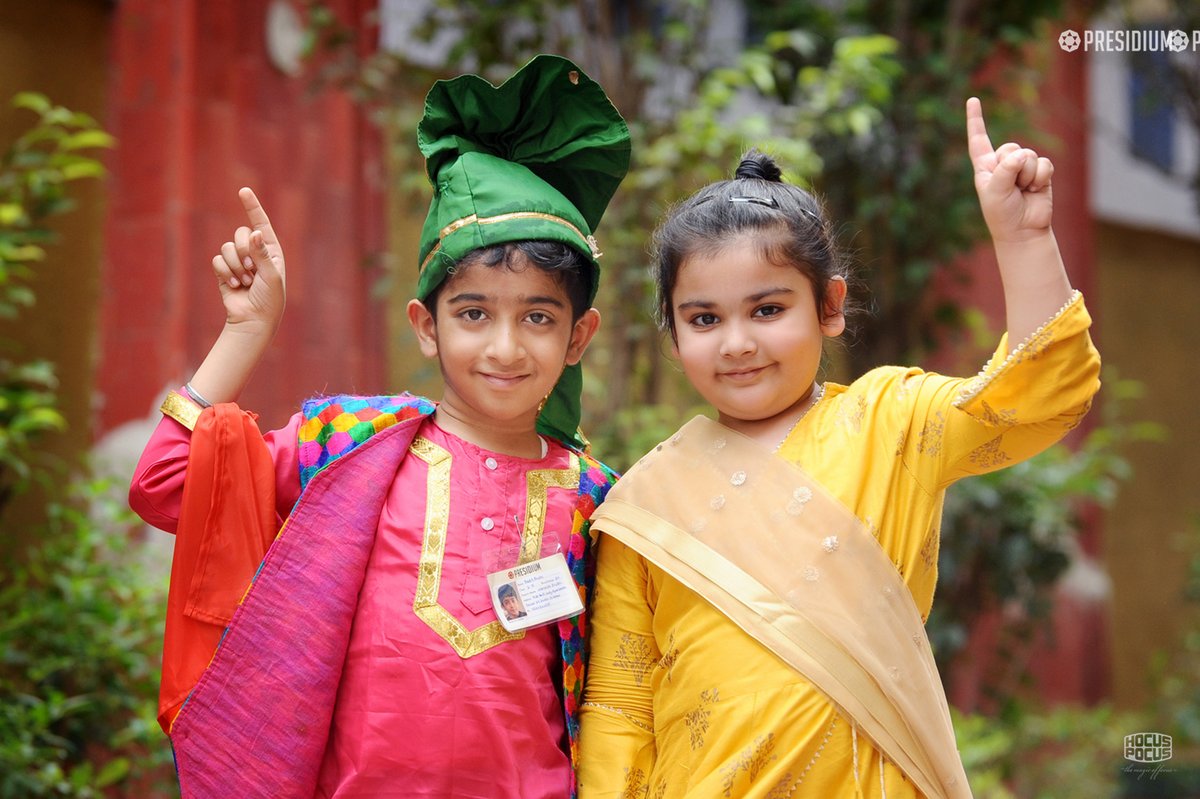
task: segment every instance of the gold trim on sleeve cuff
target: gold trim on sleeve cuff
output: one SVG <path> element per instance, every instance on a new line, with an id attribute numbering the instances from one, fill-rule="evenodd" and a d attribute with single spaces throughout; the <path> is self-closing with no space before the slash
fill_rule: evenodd
<path id="1" fill-rule="evenodd" d="M 195 425 L 202 410 L 197 404 L 175 391 L 170 391 L 161 406 L 160 411 L 165 415 L 177 421 L 189 430 L 193 430 Z"/>

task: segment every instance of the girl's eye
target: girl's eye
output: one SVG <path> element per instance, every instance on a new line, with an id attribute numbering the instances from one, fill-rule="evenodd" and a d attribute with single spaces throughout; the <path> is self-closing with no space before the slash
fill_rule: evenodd
<path id="1" fill-rule="evenodd" d="M 755 309 L 754 316 L 759 317 L 771 317 L 782 313 L 784 309 L 780 306 L 776 305 L 765 305 Z"/>
<path id="2" fill-rule="evenodd" d="M 709 313 L 702 313 L 692 317 L 688 323 L 695 327 L 708 327 L 718 323 L 718 318 L 715 314 Z"/>

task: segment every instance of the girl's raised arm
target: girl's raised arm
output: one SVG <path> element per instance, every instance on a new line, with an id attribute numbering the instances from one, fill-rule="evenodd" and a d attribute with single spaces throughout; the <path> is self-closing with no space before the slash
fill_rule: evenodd
<path id="1" fill-rule="evenodd" d="M 1010 141 L 993 149 L 985 124 L 980 101 L 972 96 L 966 103 L 966 121 L 969 153 L 974 167 L 975 184 L 983 215 L 993 241 L 1005 294 L 1008 340 L 1013 346 L 1023 341 L 1062 308 L 1070 298 L 1072 291 L 1051 225 L 1052 211 L 1051 181 L 1053 164 L 1033 151 Z"/>
<path id="2" fill-rule="evenodd" d="M 242 188 L 238 193 L 250 225 L 237 227 L 232 241 L 226 241 L 211 262 L 226 312 L 226 322 L 211 350 L 195 373 L 190 384 L 195 391 L 211 403 L 229 402 L 237 399 L 274 336 L 282 317 L 285 304 L 285 269 L 283 252 L 266 212 L 251 188 Z"/>

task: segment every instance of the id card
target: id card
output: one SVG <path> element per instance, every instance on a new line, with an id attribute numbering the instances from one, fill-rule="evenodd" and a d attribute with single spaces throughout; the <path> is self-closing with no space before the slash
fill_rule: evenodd
<path id="1" fill-rule="evenodd" d="M 545 624 L 579 614 L 584 610 L 577 587 L 570 573 L 564 555 L 560 552 L 531 562 L 487 574 L 489 591 L 495 611 L 502 627 L 510 633 Z"/>

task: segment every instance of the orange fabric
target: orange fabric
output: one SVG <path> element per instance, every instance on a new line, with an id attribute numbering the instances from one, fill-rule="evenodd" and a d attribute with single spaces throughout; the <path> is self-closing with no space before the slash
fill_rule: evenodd
<path id="1" fill-rule="evenodd" d="M 158 716 L 159 723 L 168 734 L 178 712 L 210 662 L 224 632 L 278 530 L 275 502 L 274 466 L 253 415 L 231 403 L 217 405 L 201 413 L 192 434 L 173 559 L 168 598 Z"/>

